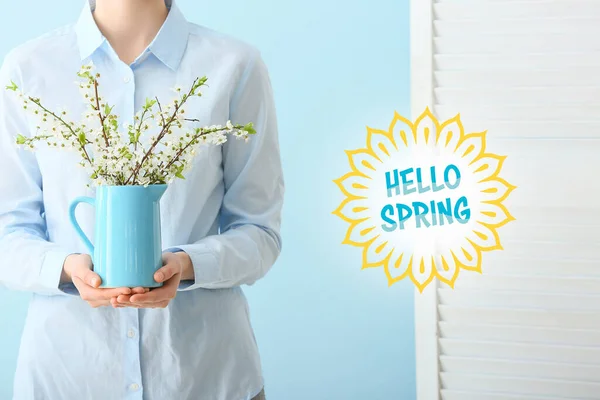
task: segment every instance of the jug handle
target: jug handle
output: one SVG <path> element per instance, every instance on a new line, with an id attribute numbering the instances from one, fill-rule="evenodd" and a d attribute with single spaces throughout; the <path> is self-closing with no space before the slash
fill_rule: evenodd
<path id="1" fill-rule="evenodd" d="M 74 199 L 70 206 L 69 211 L 69 215 L 71 224 L 72 224 L 81 240 L 83 241 L 88 250 L 90 255 L 93 256 L 94 252 L 94 247 L 88 237 L 84 233 L 76 219 L 75 212 L 77 206 L 81 203 L 86 203 L 90 205 L 95 206 L 95 199 L 90 197 L 79 197 Z"/>

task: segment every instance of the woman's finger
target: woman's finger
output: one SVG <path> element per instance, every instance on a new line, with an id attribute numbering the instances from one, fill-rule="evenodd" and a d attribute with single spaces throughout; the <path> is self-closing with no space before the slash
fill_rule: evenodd
<path id="1" fill-rule="evenodd" d="M 96 300 L 94 301 L 88 301 L 88 304 L 93 308 L 97 308 L 106 306 L 110 306 L 111 304 L 109 300 Z"/>
<path id="2" fill-rule="evenodd" d="M 74 284 L 78 290 L 81 298 L 86 301 L 106 301 L 109 305 L 111 297 L 116 297 L 123 294 L 127 295 L 131 293 L 131 289 L 126 287 L 122 288 L 95 288 L 89 285 L 80 278 L 75 276 L 72 279 Z"/>
<path id="3" fill-rule="evenodd" d="M 159 282 L 164 282 L 170 279 L 178 273 L 180 273 L 181 268 L 179 263 L 174 262 L 170 262 L 165 265 L 155 272 L 154 277 L 155 281 L 161 283 Z"/>
<path id="4" fill-rule="evenodd" d="M 153 303 L 153 304 L 148 307 L 150 308 L 166 308 L 168 306 L 169 302 L 170 301 L 162 301 L 164 302 Z"/>

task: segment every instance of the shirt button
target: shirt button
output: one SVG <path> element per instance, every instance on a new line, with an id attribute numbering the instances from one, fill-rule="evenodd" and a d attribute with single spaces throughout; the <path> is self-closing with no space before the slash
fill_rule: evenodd
<path id="1" fill-rule="evenodd" d="M 127 335 L 129 338 L 133 338 L 135 335 L 135 333 L 133 329 L 129 329 L 131 330 L 128 330 Z"/>
<path id="2" fill-rule="evenodd" d="M 132 383 L 129 387 L 130 390 L 133 391 L 137 391 L 139 389 L 139 385 L 136 383 Z"/>
<path id="3" fill-rule="evenodd" d="M 129 76 L 127 76 L 123 78 L 123 80 L 125 83 L 129 83 L 131 79 Z"/>

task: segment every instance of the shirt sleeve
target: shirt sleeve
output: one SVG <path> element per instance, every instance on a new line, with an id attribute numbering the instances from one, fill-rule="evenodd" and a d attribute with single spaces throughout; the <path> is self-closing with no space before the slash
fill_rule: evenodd
<path id="1" fill-rule="evenodd" d="M 42 177 L 34 153 L 18 148 L 15 144 L 16 134 L 28 135 L 29 129 L 22 103 L 14 92 L 6 90 L 5 86 L 13 79 L 21 88 L 19 72 L 9 53 L 0 69 L 0 283 L 10 289 L 20 290 L 49 295 L 68 294 L 59 287 L 63 264 L 69 253 L 57 245 L 48 241 L 43 213 Z"/>
<path id="2" fill-rule="evenodd" d="M 206 237 L 193 244 L 180 245 L 168 250 L 181 250 L 186 252 L 192 260 L 195 276 L 194 282 L 181 282 L 180 291 L 202 288 L 226 288 L 253 283 L 265 275 L 275 262 L 281 251 L 280 225 L 284 191 L 284 183 L 280 155 L 277 124 L 271 85 L 267 69 L 260 55 L 256 54 L 248 63 L 230 102 L 230 118 L 233 124 L 245 124 L 252 121 L 257 134 L 250 136 L 249 142 L 232 137 L 222 146 L 224 183 L 225 191 L 220 214 L 220 234 Z"/>

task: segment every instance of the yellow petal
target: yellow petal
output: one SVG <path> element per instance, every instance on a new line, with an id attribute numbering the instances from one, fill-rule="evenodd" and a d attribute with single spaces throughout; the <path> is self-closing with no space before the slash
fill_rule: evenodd
<path id="1" fill-rule="evenodd" d="M 480 201 L 485 202 L 492 202 L 499 203 L 505 200 L 508 196 L 516 187 L 510 184 L 502 178 L 495 178 L 478 183 L 478 187 L 480 191 L 478 195 Z"/>
<path id="2" fill-rule="evenodd" d="M 438 145 L 449 149 L 453 152 L 455 150 L 464 134 L 464 128 L 460 119 L 460 115 L 456 115 L 455 117 L 446 121 L 441 125 L 439 130 L 436 136 L 437 136 L 436 140 Z"/>
<path id="3" fill-rule="evenodd" d="M 359 173 L 367 177 L 372 178 L 377 169 L 381 165 L 381 161 L 376 158 L 369 150 L 365 149 L 357 149 L 359 150 L 346 151 L 349 161 L 351 167 L 354 171 Z"/>
<path id="4" fill-rule="evenodd" d="M 387 235 L 380 235 L 367 247 L 364 248 L 363 253 L 363 268 L 378 266 L 382 264 L 382 263 L 392 251 L 393 248 L 388 239 Z"/>
<path id="5" fill-rule="evenodd" d="M 347 222 L 351 222 L 359 220 L 362 220 L 371 216 L 369 209 L 369 202 L 365 199 L 346 198 L 333 213 Z"/>
<path id="6" fill-rule="evenodd" d="M 425 256 L 415 255 L 412 260 L 412 263 L 410 267 L 411 271 L 411 278 L 419 290 L 421 291 L 433 280 L 434 276 L 434 272 L 433 263 L 430 256 L 429 257 Z"/>
<path id="7" fill-rule="evenodd" d="M 410 143 L 414 143 L 413 132 L 413 123 L 396 112 L 393 120 L 390 125 L 389 132 L 391 132 L 394 141 L 398 147 L 402 146 L 406 146 Z"/>
<path id="8" fill-rule="evenodd" d="M 389 286 L 405 278 L 409 273 L 409 265 L 412 252 L 408 249 L 405 248 L 395 247 L 389 259 L 387 264 L 385 264 L 385 272 L 388 278 Z"/>
<path id="9" fill-rule="evenodd" d="M 470 168 L 473 173 L 476 182 L 480 182 L 497 176 L 501 169 L 504 161 L 507 158 L 504 156 L 500 156 L 492 154 L 485 154 L 484 156 L 474 161 L 470 164 Z"/>
<path id="10" fill-rule="evenodd" d="M 441 254 L 434 257 L 435 263 L 435 274 L 438 279 L 452 288 L 457 277 L 458 277 L 459 269 L 455 261 L 450 252 L 451 251 L 446 251 L 445 254 Z"/>
<path id="11" fill-rule="evenodd" d="M 499 236 L 496 230 L 479 222 L 475 222 L 472 226 L 473 226 L 472 231 L 465 236 L 478 247 L 484 251 L 501 250 L 502 248 Z"/>
<path id="12" fill-rule="evenodd" d="M 348 244 L 356 246 L 361 246 L 365 244 L 373 239 L 379 235 L 379 230 L 374 226 L 373 222 L 370 218 L 361 221 L 357 221 L 353 223 L 349 228 L 345 238 L 342 244 Z"/>
<path id="13" fill-rule="evenodd" d="M 473 161 L 485 153 L 485 132 L 481 133 L 475 133 L 467 135 L 460 141 L 454 153 L 458 156 L 462 158 L 469 163 L 473 162 Z"/>
<path id="14" fill-rule="evenodd" d="M 477 271 L 481 271 L 481 254 L 480 250 L 475 247 L 470 241 L 466 239 L 461 243 L 461 247 L 457 249 L 453 249 L 452 252 L 455 262 L 461 267 L 465 269 Z"/>
<path id="15" fill-rule="evenodd" d="M 496 228 L 500 227 L 513 220 L 515 218 L 511 215 L 503 204 L 485 203 L 480 203 L 478 209 L 479 207 L 479 215 L 476 216 L 476 220 L 485 224 L 491 227 Z"/>
<path id="16" fill-rule="evenodd" d="M 388 131 L 384 131 L 368 128 L 367 141 L 367 146 L 370 152 L 376 156 L 379 160 L 384 161 L 390 158 L 397 148 L 390 135 Z"/>
<path id="17" fill-rule="evenodd" d="M 415 122 L 413 132 L 413 137 L 414 143 L 419 144 L 424 144 L 428 142 L 431 136 L 436 137 L 438 131 L 440 126 L 437 120 L 433 115 L 427 107 L 424 113 L 419 116 Z"/>
<path id="18" fill-rule="evenodd" d="M 351 172 L 338 179 L 334 181 L 346 196 L 350 197 L 359 198 L 367 198 L 369 185 L 371 184 L 371 180 L 360 175 L 354 172 Z"/>

